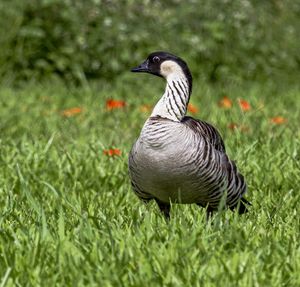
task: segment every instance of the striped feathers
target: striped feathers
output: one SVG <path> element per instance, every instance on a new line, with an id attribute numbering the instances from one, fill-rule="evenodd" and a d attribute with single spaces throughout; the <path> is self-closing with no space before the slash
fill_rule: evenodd
<path id="1" fill-rule="evenodd" d="M 167 83 L 164 94 L 154 108 L 151 115 L 144 125 L 139 137 L 133 146 L 129 156 L 129 171 L 133 189 L 139 198 L 146 202 L 154 199 L 165 216 L 169 218 L 170 202 L 181 203 L 195 203 L 203 207 L 207 207 L 208 214 L 217 209 L 223 197 L 225 196 L 226 205 L 231 209 L 238 207 L 239 214 L 247 211 L 245 204 L 249 204 L 243 197 L 247 189 L 246 183 L 243 176 L 238 172 L 235 162 L 230 160 L 226 153 L 225 146 L 220 134 L 211 124 L 185 116 L 192 88 L 192 77 L 184 61 L 173 55 L 163 52 L 157 52 L 150 55 L 146 61 L 133 71 L 141 71 L 164 77 Z"/>

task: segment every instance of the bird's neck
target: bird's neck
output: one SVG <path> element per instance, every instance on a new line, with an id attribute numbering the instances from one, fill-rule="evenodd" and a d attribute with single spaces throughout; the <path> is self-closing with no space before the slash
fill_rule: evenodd
<path id="1" fill-rule="evenodd" d="M 158 116 L 169 119 L 175 121 L 181 121 L 183 117 L 184 117 L 186 113 L 191 91 L 191 88 L 188 80 L 184 73 L 175 73 L 170 75 L 166 78 L 167 82 L 165 91 L 162 97 L 156 105 L 153 110 L 151 116 Z"/>

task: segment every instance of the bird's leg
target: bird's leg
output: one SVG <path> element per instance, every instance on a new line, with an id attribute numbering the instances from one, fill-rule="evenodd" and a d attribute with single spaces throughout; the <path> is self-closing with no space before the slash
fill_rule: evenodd
<path id="1" fill-rule="evenodd" d="M 213 215 L 213 209 L 208 205 L 207 204 L 206 213 L 206 220 L 208 224 L 209 220 L 211 220 Z M 197 205 L 203 208 L 205 208 L 205 205 L 198 203 Z"/>
<path id="2" fill-rule="evenodd" d="M 170 205 L 169 203 L 165 203 L 160 201 L 157 199 L 155 199 L 156 202 L 160 210 L 163 214 L 167 221 L 168 220 L 170 219 Z"/>

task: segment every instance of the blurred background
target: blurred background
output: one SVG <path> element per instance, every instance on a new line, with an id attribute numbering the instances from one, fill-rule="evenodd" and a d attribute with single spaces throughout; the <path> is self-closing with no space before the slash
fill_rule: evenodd
<path id="1" fill-rule="evenodd" d="M 102 80 L 114 82 L 118 76 L 128 72 L 129 68 L 139 63 L 152 51 L 165 50 L 181 56 L 187 61 L 195 77 L 200 77 L 208 83 L 251 80 L 258 81 L 279 81 L 298 82 L 300 73 L 300 1 L 290 0 L 212 0 L 208 1 L 200 0 L 171 0 L 159 1 L 141 0 L 137 1 L 95 0 L 0 0 L 0 75 L 2 84 L 17 85 L 25 81 L 40 81 L 59 78 L 68 83 L 81 84 L 91 80 Z"/>

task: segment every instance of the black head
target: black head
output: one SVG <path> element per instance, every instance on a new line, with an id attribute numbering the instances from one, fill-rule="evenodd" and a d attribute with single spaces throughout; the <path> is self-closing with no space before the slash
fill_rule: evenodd
<path id="1" fill-rule="evenodd" d="M 172 69 L 176 71 L 176 69 L 180 69 L 180 72 L 183 72 L 189 82 L 190 90 L 191 92 L 192 84 L 192 76 L 188 67 L 185 61 L 178 57 L 172 54 L 161 51 L 151 53 L 148 57 L 143 63 L 136 67 L 131 70 L 133 72 L 143 72 L 166 78 L 167 78 L 168 74 L 174 72 Z M 169 66 L 165 65 L 168 60 Z M 172 61 L 176 65 L 172 65 Z"/>

